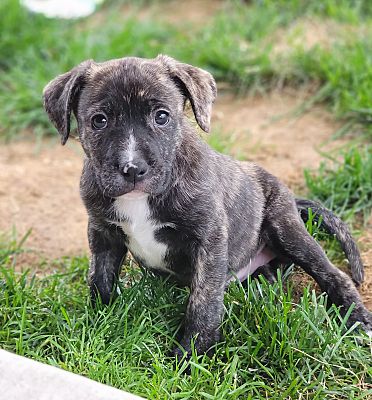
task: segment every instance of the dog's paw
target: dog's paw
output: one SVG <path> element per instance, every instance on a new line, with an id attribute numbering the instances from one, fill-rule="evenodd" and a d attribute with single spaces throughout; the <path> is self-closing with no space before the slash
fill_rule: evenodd
<path id="1" fill-rule="evenodd" d="M 372 338 L 372 313 L 367 311 L 368 315 L 367 315 L 362 323 L 362 327 L 369 338 Z"/>
<path id="2" fill-rule="evenodd" d="M 353 311 L 348 321 L 347 325 L 352 326 L 355 322 L 359 322 L 360 326 L 357 328 L 365 332 L 368 337 L 372 338 L 372 313 L 369 311 L 363 306 L 362 306 Z"/>
<path id="3" fill-rule="evenodd" d="M 201 335 L 200 333 L 195 335 L 186 334 L 180 341 L 180 346 L 175 348 L 173 351 L 173 355 L 177 357 L 179 361 L 182 359 L 189 360 L 193 352 L 194 351 L 198 355 L 206 354 L 209 356 L 213 355 L 214 349 L 214 345 L 218 342 L 220 338 L 220 334 L 219 330 L 216 330 L 208 335 Z"/>
<path id="4" fill-rule="evenodd" d="M 187 349 L 186 349 L 179 347 L 175 347 L 172 352 L 172 355 L 176 358 L 177 362 L 186 361 L 188 361 L 191 357 L 192 351 L 191 353 L 191 348 Z"/>

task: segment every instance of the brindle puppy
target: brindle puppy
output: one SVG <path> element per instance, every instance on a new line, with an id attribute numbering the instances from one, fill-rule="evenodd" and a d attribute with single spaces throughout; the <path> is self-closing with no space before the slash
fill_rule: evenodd
<path id="1" fill-rule="evenodd" d="M 332 302 L 341 307 L 343 313 L 355 302 L 348 324 L 359 321 L 368 332 L 372 329 L 372 314 L 365 308 L 351 279 L 330 263 L 321 247 L 307 232 L 298 211 L 305 214 L 308 206 L 315 207 L 323 217 L 326 228 L 337 235 L 349 260 L 355 283 L 363 280 L 363 269 L 358 250 L 346 226 L 330 212 L 310 202 L 295 200 L 291 192 L 276 178 L 253 163 L 241 164 L 211 149 L 200 137 L 195 127 L 185 115 L 185 103 L 190 101 L 197 123 L 203 131 L 209 132 L 212 104 L 216 96 L 216 82 L 208 72 L 165 56 L 152 59 L 126 58 L 100 63 L 86 61 L 50 82 L 43 91 L 45 108 L 65 144 L 69 136 L 71 111 L 76 115 L 80 140 L 86 156 L 81 182 L 81 195 L 89 215 L 88 236 L 92 255 L 89 275 L 92 297 L 100 295 L 104 304 L 109 302 L 124 258 L 129 250 L 141 265 L 170 274 L 182 284 L 189 285 L 191 289 L 184 322 L 184 334 L 180 344 L 189 354 L 191 339 L 196 336 L 196 349 L 203 353 L 219 339 L 219 326 L 222 318 L 224 290 L 227 283 L 235 277 L 242 280 L 258 268 L 274 260 L 284 263 L 295 263 L 313 277 Z M 179 348 L 175 354 L 182 354 Z"/>

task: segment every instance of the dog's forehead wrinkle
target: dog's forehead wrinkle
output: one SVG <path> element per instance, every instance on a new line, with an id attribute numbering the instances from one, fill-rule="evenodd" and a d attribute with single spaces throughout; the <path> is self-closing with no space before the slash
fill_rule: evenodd
<path id="1" fill-rule="evenodd" d="M 111 96 L 120 93 L 124 96 L 124 99 L 127 103 L 136 98 L 141 99 L 162 101 L 171 105 L 179 101 L 183 101 L 183 96 L 179 89 L 169 76 L 165 68 L 157 62 L 135 58 L 126 58 L 119 60 L 114 60 L 109 62 L 96 65 L 91 70 L 89 74 L 89 91 L 93 96 L 104 97 L 108 90 Z"/>
<path id="2" fill-rule="evenodd" d="M 116 84 L 101 82 L 97 85 L 92 84 L 92 88 L 88 91 L 87 96 L 89 96 L 89 107 L 106 109 L 107 111 L 111 111 L 123 108 L 127 109 L 135 107 L 139 107 L 143 111 L 158 107 L 158 108 L 175 109 L 179 112 L 183 109 L 183 99 L 182 95 L 168 86 L 152 87 L 150 90 L 146 83 L 134 81 L 121 81 Z"/>

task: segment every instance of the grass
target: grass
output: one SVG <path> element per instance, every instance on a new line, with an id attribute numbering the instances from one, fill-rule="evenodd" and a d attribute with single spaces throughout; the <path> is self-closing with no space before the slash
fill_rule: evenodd
<path id="1" fill-rule="evenodd" d="M 254 281 L 247 290 L 237 283 L 231 286 L 225 296 L 225 317 L 222 326 L 224 340 L 216 346 L 216 354 L 211 358 L 194 354 L 190 362 L 175 363 L 169 352 L 175 344 L 188 293 L 157 278 L 127 266 L 120 286 L 121 294 L 111 306 L 93 310 L 89 304 L 86 278 L 88 258 L 67 258 L 54 262 L 55 273 L 44 277 L 33 276 L 31 272 L 17 273 L 17 254 L 23 251 L 24 240 L 0 238 L 0 347 L 26 356 L 150 398 L 201 399 L 365 399 L 372 398 L 371 350 L 359 342 L 361 334 L 347 329 L 336 308 L 326 309 L 324 298 L 307 289 L 297 305 L 293 301 L 291 284 L 280 281 L 272 286 L 263 281 Z M 49 80 L 87 58 L 101 60 L 128 55 L 152 57 L 161 52 L 210 70 L 220 82 L 228 83 L 237 92 L 263 93 L 279 85 L 297 86 L 310 83 L 318 87 L 316 94 L 305 106 L 323 102 L 345 123 L 344 131 L 352 129 L 370 137 L 372 72 L 371 45 L 364 36 L 352 35 L 327 47 L 297 48 L 289 53 L 272 54 L 277 32 L 303 17 L 333 20 L 345 27 L 364 28 L 368 32 L 372 27 L 372 5 L 371 1 L 333 0 L 253 0 L 247 5 L 240 2 L 231 2 L 229 9 L 208 20 L 203 27 L 190 29 L 119 14 L 120 2 L 110 0 L 103 10 L 109 23 L 96 24 L 90 19 L 66 22 L 29 14 L 14 0 L 3 0 L 0 5 L 0 134 L 4 139 L 16 138 L 23 130 L 40 136 L 53 132 L 41 105 L 41 90 Z M 352 221 L 357 213 L 366 218 L 372 208 L 371 189 L 372 164 L 371 145 L 355 148 L 322 164 L 318 171 L 307 171 L 305 177 L 310 197 L 320 200 L 344 218 Z M 213 147 L 224 153 L 232 151 L 233 143 L 216 130 L 208 139 Z M 332 244 L 332 257 L 337 258 L 339 253 Z"/>
<path id="2" fill-rule="evenodd" d="M 372 61 L 369 41 L 356 36 L 351 43 L 339 42 L 327 50 L 318 48 L 306 50 L 300 48 L 292 54 L 272 55 L 277 29 L 286 27 L 301 17 L 332 18 L 340 24 L 372 26 L 372 7 L 369 1 L 326 0 L 321 2 L 298 0 L 254 0 L 248 5 L 238 1 L 232 1 L 227 4 L 228 12 L 222 11 L 206 22 L 205 26 L 193 29 L 161 23 L 157 20 L 137 19 L 134 13 L 119 12 L 121 2 L 110 1 L 104 8 L 105 22 L 98 24 L 94 22 L 94 17 L 76 21 L 58 21 L 27 13 L 16 0 L 4 0 L 0 6 L 0 103 L 1 135 L 7 139 L 16 137 L 19 132 L 27 128 L 41 135 L 52 131 L 41 105 L 41 90 L 49 80 L 87 58 L 93 58 L 98 61 L 128 55 L 151 57 L 163 52 L 182 60 L 210 70 L 218 80 L 229 83 L 234 90 L 253 93 L 267 91 L 281 83 L 297 85 L 307 82 L 317 82 L 320 86 L 322 95 L 316 97 L 317 101 L 327 102 L 339 117 L 346 118 L 347 123 L 357 124 L 368 132 L 371 115 L 369 96 L 372 80 Z"/>
<path id="3" fill-rule="evenodd" d="M 204 138 L 209 145 L 215 150 L 223 154 L 229 155 L 234 158 L 241 161 L 247 161 L 246 155 L 238 149 L 234 148 L 238 140 L 237 135 L 233 133 L 227 134 L 222 129 L 222 127 L 218 126 L 213 129 L 213 132 L 210 134 L 204 135 Z"/>
<path id="4" fill-rule="evenodd" d="M 328 161 L 323 161 L 320 166 L 317 172 L 305 170 L 305 181 L 311 197 L 319 201 L 332 210 L 342 218 L 349 221 L 355 219 L 356 215 L 360 215 L 366 222 L 372 208 L 372 150 L 371 145 L 367 145 L 360 149 L 353 147 L 343 153 L 341 159 L 329 157 Z"/>
<path id="5" fill-rule="evenodd" d="M 370 42 L 366 39 L 361 39 L 334 45 L 331 49 L 316 47 L 307 51 L 299 48 L 292 56 L 287 79 L 291 81 L 318 81 L 320 88 L 314 96 L 318 102 L 328 103 L 335 115 L 344 121 L 346 126 L 367 132 L 370 137 L 371 132 L 372 111 L 370 97 L 372 86 L 372 48 Z"/>
<path id="6" fill-rule="evenodd" d="M 216 346 L 214 357 L 193 355 L 189 362 L 176 363 L 169 353 L 176 344 L 176 336 L 184 310 L 188 292 L 149 274 L 133 279 L 139 273 L 127 266 L 127 274 L 122 278 L 120 286 L 121 294 L 110 307 L 100 305 L 94 311 L 89 303 L 86 279 L 88 258 L 75 258 L 62 260 L 55 267 L 56 273 L 45 277 L 35 277 L 29 272 L 15 273 L 11 265 L 15 259 L 9 254 L 2 258 L 0 270 L 0 347 L 34 359 L 152 399 L 172 398 L 177 399 L 296 399 L 301 398 L 328 399 L 366 399 L 372 395 L 372 373 L 368 340 L 353 329 L 345 329 L 345 319 L 341 318 L 336 308 L 326 309 L 325 304 L 326 299 L 306 290 L 299 304 L 294 304 L 291 295 L 291 286 L 281 282 L 271 286 L 263 280 L 252 282 L 247 290 L 238 284 L 232 284 L 225 296 L 225 316 L 222 328 L 224 340 Z"/>

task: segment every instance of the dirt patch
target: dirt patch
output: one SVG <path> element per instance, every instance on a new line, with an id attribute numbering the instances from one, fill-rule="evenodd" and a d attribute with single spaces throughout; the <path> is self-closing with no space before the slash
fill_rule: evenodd
<path id="1" fill-rule="evenodd" d="M 309 50 L 314 47 L 318 46 L 325 49 L 329 48 L 334 44 L 339 42 L 352 43 L 361 38 L 366 37 L 370 34 L 370 27 L 364 24 L 353 25 L 339 22 L 329 19 L 321 19 L 314 17 L 304 17 L 296 20 L 291 24 L 284 28 L 279 28 L 274 34 L 269 36 L 268 42 L 273 43 L 272 56 L 291 53 L 296 49 L 300 48 L 305 50 Z"/>
<path id="2" fill-rule="evenodd" d="M 372 214 L 367 223 L 366 228 L 363 232 L 362 236 L 359 240 L 359 244 L 361 251 L 365 269 L 365 279 L 362 285 L 361 289 L 361 293 L 363 297 L 364 302 L 371 311 L 372 309 Z"/>
<path id="3" fill-rule="evenodd" d="M 340 39 L 340 35 L 338 34 L 341 30 L 340 24 L 332 20 L 318 20 L 314 18 L 302 18 L 297 20 L 285 28 L 280 28 L 269 40 L 274 43 L 272 55 L 282 54 L 286 54 L 298 48 L 302 48 L 307 51 L 315 46 L 320 46 L 324 48 L 329 48 L 331 44 Z"/>
<path id="4" fill-rule="evenodd" d="M 197 27 L 202 26 L 209 20 L 219 11 L 225 6 L 223 1 L 213 0 L 174 0 L 166 2 L 166 4 L 159 2 L 154 2 L 147 8 L 142 11 L 147 14 L 146 17 L 156 16 L 157 20 L 166 22 L 176 26 L 188 24 Z"/>
<path id="5" fill-rule="evenodd" d="M 98 26 L 103 22 L 107 20 L 113 12 L 117 15 L 121 15 L 124 18 L 132 17 L 139 21 L 145 21 L 154 20 L 170 25 L 187 27 L 193 29 L 202 27 L 220 11 L 227 7 L 227 3 L 222 0 L 171 0 L 166 2 L 156 1 L 145 4 L 125 4 L 119 7 L 105 7 L 82 23 L 82 27 L 90 26 L 91 27 Z"/>
<path id="6" fill-rule="evenodd" d="M 25 247 L 35 252 L 22 257 L 23 262 L 37 260 L 41 257 L 54 258 L 66 255 L 75 255 L 85 253 L 87 249 L 86 229 L 87 219 L 79 195 L 79 176 L 82 166 L 82 157 L 80 149 L 73 141 L 67 147 L 61 147 L 57 140 L 43 141 L 41 148 L 30 142 L 13 143 L 0 148 L 0 231 L 7 232 L 14 226 L 20 238 L 30 229 L 32 230 Z"/>
<path id="7" fill-rule="evenodd" d="M 346 144 L 346 140 L 330 141 L 331 136 L 336 132 L 339 127 L 332 116 L 324 108 L 318 107 L 313 108 L 310 112 L 294 117 L 295 112 L 309 95 L 307 89 L 302 90 L 274 92 L 266 96 L 247 98 L 234 98 L 229 94 L 221 94 L 214 109 L 213 125 L 215 129 L 221 128 L 225 135 L 230 135 L 234 138 L 231 152 L 233 156 L 250 160 L 258 163 L 270 172 L 279 177 L 294 190 L 300 190 L 303 183 L 303 168 L 317 168 L 322 158 L 321 152 L 329 152 Z"/>

